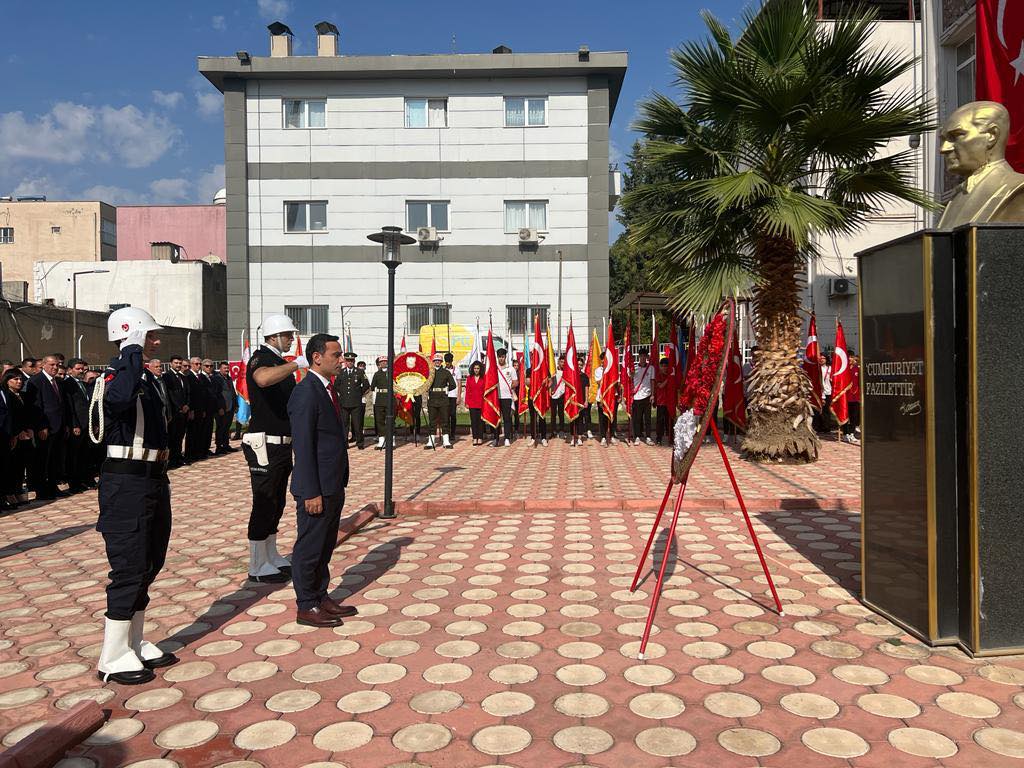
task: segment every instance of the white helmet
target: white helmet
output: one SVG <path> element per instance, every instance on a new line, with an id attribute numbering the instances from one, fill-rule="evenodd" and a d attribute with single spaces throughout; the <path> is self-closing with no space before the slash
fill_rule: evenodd
<path id="1" fill-rule="evenodd" d="M 124 307 L 114 311 L 109 315 L 107 323 L 108 335 L 108 340 L 112 342 L 122 341 L 135 332 L 147 332 L 163 329 L 149 313 L 142 309 L 134 307 Z"/>
<path id="2" fill-rule="evenodd" d="M 283 333 L 297 333 L 298 331 L 291 318 L 286 315 L 278 314 L 272 314 L 265 317 L 261 325 L 260 334 L 265 339 Z"/>

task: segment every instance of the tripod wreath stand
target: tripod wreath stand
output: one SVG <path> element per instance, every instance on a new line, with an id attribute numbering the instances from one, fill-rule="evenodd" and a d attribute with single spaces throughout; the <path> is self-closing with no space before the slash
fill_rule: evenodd
<path id="1" fill-rule="evenodd" d="M 728 298 L 706 327 L 695 354 L 693 350 L 683 397 L 691 409 L 679 417 L 675 426 L 675 437 L 670 478 L 630 588 L 631 593 L 636 591 L 674 485 L 679 485 L 673 511 L 641 642 L 638 659 L 644 659 L 666 572 L 671 542 L 674 538 L 683 499 L 690 471 L 709 428 L 714 437 L 779 614 L 785 614 L 722 441 L 714 416 L 735 328 L 735 302 Z"/>

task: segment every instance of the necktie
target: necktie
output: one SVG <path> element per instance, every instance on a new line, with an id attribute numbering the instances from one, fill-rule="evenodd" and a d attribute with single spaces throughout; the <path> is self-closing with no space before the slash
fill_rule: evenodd
<path id="1" fill-rule="evenodd" d="M 336 392 L 332 386 L 327 386 L 327 390 L 331 398 L 332 402 L 336 415 L 336 416 L 340 418 L 340 407 Z"/>

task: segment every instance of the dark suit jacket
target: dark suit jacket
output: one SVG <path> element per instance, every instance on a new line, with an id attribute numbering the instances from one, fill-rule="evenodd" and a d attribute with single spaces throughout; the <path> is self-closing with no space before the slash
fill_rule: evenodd
<path id="1" fill-rule="evenodd" d="M 47 429 L 52 433 L 58 433 L 65 425 L 65 407 L 63 394 L 61 393 L 59 380 L 53 379 L 57 386 L 56 392 L 44 373 L 40 372 L 30 378 L 25 388 L 26 398 L 32 410 L 36 430 Z"/>
<path id="2" fill-rule="evenodd" d="M 294 389 L 289 399 L 288 410 L 292 433 L 294 456 L 294 466 L 291 482 L 291 493 L 298 499 L 304 500 L 321 496 L 331 496 L 341 493 L 347 484 L 349 474 L 346 431 L 321 380 L 311 370 Z"/>
<path id="3" fill-rule="evenodd" d="M 216 387 L 218 395 L 217 409 L 223 408 L 226 413 L 234 413 L 237 408 L 237 399 L 235 389 L 233 383 L 230 378 L 222 376 L 218 371 L 211 376 Z"/>
<path id="4" fill-rule="evenodd" d="M 84 383 L 80 383 L 68 375 L 63 381 L 63 388 L 65 401 L 67 408 L 67 422 L 69 427 L 73 428 L 78 427 L 85 434 L 89 423 L 88 414 L 90 398 Z"/>
<path id="5" fill-rule="evenodd" d="M 8 403 L 14 396 L 9 390 L 5 392 L 0 392 L 0 441 L 8 441 L 13 435 L 14 420 L 12 410 Z M 6 446 L 0 445 L 0 451 L 5 450 Z"/>
<path id="6" fill-rule="evenodd" d="M 185 383 L 180 375 L 171 369 L 162 374 L 161 378 L 170 403 L 172 414 L 176 416 L 180 416 L 182 407 L 188 405 L 188 393 Z"/>
<path id="7" fill-rule="evenodd" d="M 185 380 L 189 396 L 189 404 L 191 411 L 195 413 L 197 417 L 208 415 L 208 391 L 205 385 L 205 380 L 200 376 L 191 371 L 185 374 Z"/>

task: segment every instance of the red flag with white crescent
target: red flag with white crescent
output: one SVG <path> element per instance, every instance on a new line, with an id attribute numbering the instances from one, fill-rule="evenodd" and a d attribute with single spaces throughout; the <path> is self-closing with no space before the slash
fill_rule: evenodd
<path id="1" fill-rule="evenodd" d="M 623 398 L 623 403 L 627 418 L 631 418 L 632 409 L 634 397 L 633 382 L 633 378 L 635 374 L 635 366 L 631 350 L 631 326 L 628 320 L 624 340 L 624 346 L 622 364 Z"/>
<path id="2" fill-rule="evenodd" d="M 578 367 L 577 352 L 572 320 L 570 319 L 565 356 L 565 365 L 563 371 L 563 381 L 565 385 L 564 405 L 565 411 L 570 421 L 575 421 L 586 398 L 586 394 L 580 391 L 581 387 L 580 371 Z"/>
<path id="3" fill-rule="evenodd" d="M 542 418 L 546 418 L 550 410 L 551 394 L 549 384 L 549 366 L 544 342 L 539 323 L 539 316 L 535 316 L 535 328 L 534 338 L 529 350 L 530 358 L 530 397 L 533 408 Z"/>
<path id="4" fill-rule="evenodd" d="M 611 421 L 615 418 L 620 370 L 619 369 L 618 354 L 616 349 L 612 321 L 609 322 L 602 367 L 602 374 L 599 386 L 599 400 L 603 411 Z"/>
<path id="5" fill-rule="evenodd" d="M 977 0 L 976 43 L 976 99 L 999 102 L 1010 111 L 1010 132 L 1006 155 L 1007 161 L 1019 172 L 1024 172 L 1024 3 L 1019 0 Z"/>
<path id="6" fill-rule="evenodd" d="M 817 335 L 815 316 L 812 312 L 810 321 L 805 349 L 805 359 L 802 367 L 810 381 L 812 390 L 811 401 L 812 407 L 820 411 L 822 407 L 822 372 L 820 362 L 820 354 Z"/>
<path id="7" fill-rule="evenodd" d="M 747 425 L 746 412 L 746 403 L 744 389 L 742 357 L 736 335 L 734 333 L 725 373 L 725 381 L 723 387 L 723 407 L 725 419 L 741 430 L 745 430 Z"/>
<path id="8" fill-rule="evenodd" d="M 493 428 L 497 426 L 501 420 L 499 397 L 499 369 L 494 344 L 492 328 L 489 327 L 487 343 L 486 360 L 486 366 L 484 370 L 484 391 L 483 406 L 481 416 L 484 422 Z"/>
<path id="9" fill-rule="evenodd" d="M 849 419 L 848 396 L 853 384 L 853 376 L 850 368 L 845 338 L 841 323 L 837 318 L 836 338 L 832 364 L 832 389 L 831 410 L 840 425 L 846 424 Z"/>

